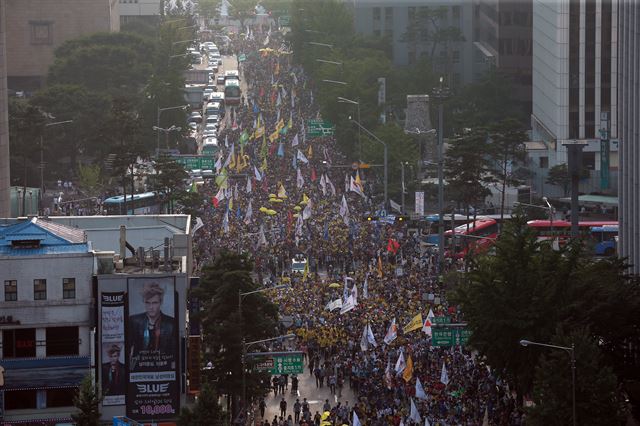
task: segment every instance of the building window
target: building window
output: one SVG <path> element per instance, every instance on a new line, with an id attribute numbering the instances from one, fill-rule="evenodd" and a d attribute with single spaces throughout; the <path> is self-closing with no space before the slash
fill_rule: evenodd
<path id="1" fill-rule="evenodd" d="M 17 301 L 17 280 L 5 280 L 4 283 L 5 301 Z"/>
<path id="2" fill-rule="evenodd" d="M 452 53 L 452 62 L 455 63 L 459 63 L 460 61 L 460 51 L 456 50 L 455 49 Z"/>
<path id="3" fill-rule="evenodd" d="M 385 7 L 385 20 L 388 21 L 392 21 L 393 19 L 393 7 Z"/>
<path id="4" fill-rule="evenodd" d="M 379 21 L 381 18 L 381 11 L 380 7 L 374 7 L 372 13 L 373 11 L 373 20 L 375 21 Z"/>
<path id="5" fill-rule="evenodd" d="M 381 35 L 381 31 L 379 29 L 375 29 L 374 31 L 373 29 L 373 35 L 376 37 L 380 37 Z"/>
<path id="6" fill-rule="evenodd" d="M 53 43 L 52 31 L 53 27 L 53 22 L 49 21 L 29 21 L 30 27 L 31 44 L 37 45 L 39 44 L 48 45 Z"/>
<path id="7" fill-rule="evenodd" d="M 582 155 L 582 167 L 590 170 L 595 170 L 596 161 L 595 160 L 595 152 L 583 152 Z"/>
<path id="8" fill-rule="evenodd" d="M 461 14 L 461 10 L 460 6 L 453 6 L 452 9 L 452 15 L 453 19 L 460 19 Z"/>
<path id="9" fill-rule="evenodd" d="M 3 330 L 3 335 L 2 348 L 3 358 L 30 358 L 36 356 L 36 347 L 35 330 L 33 327 L 28 329 L 17 329 Z"/>
<path id="10" fill-rule="evenodd" d="M 46 330 L 46 356 L 54 356 L 77 355 L 79 354 L 79 333 L 77 325 L 76 327 L 48 327 Z"/>
<path id="11" fill-rule="evenodd" d="M 385 29 L 385 37 L 389 38 L 392 42 L 393 40 L 393 29 Z"/>
<path id="12" fill-rule="evenodd" d="M 33 409 L 37 408 L 37 390 L 33 389 L 34 390 L 17 390 L 5 391 L 4 396 L 5 410 L 28 409 Z"/>
<path id="13" fill-rule="evenodd" d="M 539 160 L 539 168 L 542 169 L 547 169 L 549 164 L 549 162 L 548 157 L 540 157 Z"/>
<path id="14" fill-rule="evenodd" d="M 454 73 L 453 75 L 453 79 L 452 84 L 453 82 L 453 87 L 460 87 L 460 82 L 461 78 L 459 73 Z"/>
<path id="15" fill-rule="evenodd" d="M 46 389 L 46 404 L 47 408 L 54 407 L 69 407 L 74 406 L 73 400 L 75 393 L 76 395 L 77 390 L 73 389 L 65 388 L 67 389 Z"/>
<path id="16" fill-rule="evenodd" d="M 63 299 L 75 299 L 76 295 L 75 290 L 76 292 L 75 279 L 76 278 L 63 278 Z"/>
<path id="17" fill-rule="evenodd" d="M 46 300 L 47 298 L 46 279 L 35 279 L 34 282 L 34 300 Z"/>

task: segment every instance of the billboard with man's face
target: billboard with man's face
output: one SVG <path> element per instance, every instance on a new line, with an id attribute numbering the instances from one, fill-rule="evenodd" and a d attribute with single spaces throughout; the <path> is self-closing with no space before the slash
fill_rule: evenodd
<path id="1" fill-rule="evenodd" d="M 179 412 L 178 328 L 176 314 L 175 282 L 173 277 L 128 278 L 128 318 L 126 342 L 126 352 L 128 372 L 127 417 L 137 420 L 175 418 Z"/>
<path id="2" fill-rule="evenodd" d="M 124 338 L 125 334 L 125 292 L 102 292 L 101 298 L 101 377 L 103 400 L 103 405 L 123 405 L 125 401 L 126 385 L 127 377 L 125 367 Z"/>

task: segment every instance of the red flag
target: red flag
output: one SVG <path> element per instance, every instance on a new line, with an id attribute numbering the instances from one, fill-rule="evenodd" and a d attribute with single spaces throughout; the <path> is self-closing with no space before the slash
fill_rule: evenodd
<path id="1" fill-rule="evenodd" d="M 215 208 L 217 208 L 219 204 L 219 201 L 215 196 L 211 198 L 212 204 L 213 204 Z"/>
<path id="2" fill-rule="evenodd" d="M 316 172 L 314 168 L 312 168 L 311 171 L 311 181 L 314 182 L 316 181 L 317 177 Z"/>
<path id="3" fill-rule="evenodd" d="M 391 253 L 396 254 L 400 246 L 398 242 L 392 238 L 391 237 L 388 241 L 387 250 L 389 252 L 393 252 Z"/>
<path id="4" fill-rule="evenodd" d="M 261 87 L 260 90 L 260 98 L 264 97 L 264 87 Z"/>

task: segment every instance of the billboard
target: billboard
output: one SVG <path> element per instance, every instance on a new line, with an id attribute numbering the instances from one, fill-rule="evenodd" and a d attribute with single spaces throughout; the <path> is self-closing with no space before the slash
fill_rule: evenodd
<path id="1" fill-rule="evenodd" d="M 126 381 L 124 340 L 125 332 L 125 292 L 102 292 L 101 297 L 101 377 L 103 401 L 103 405 L 125 405 Z"/>
<path id="2" fill-rule="evenodd" d="M 174 277 L 128 278 L 128 308 L 126 346 L 128 377 L 128 388 L 126 404 L 127 417 L 137 420 L 153 419 L 158 420 L 173 418 L 178 415 L 180 402 L 178 344 L 177 301 Z"/>

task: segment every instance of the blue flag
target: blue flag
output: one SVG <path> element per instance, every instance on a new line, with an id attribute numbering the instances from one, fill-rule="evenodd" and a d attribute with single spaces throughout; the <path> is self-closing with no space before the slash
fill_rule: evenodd
<path id="1" fill-rule="evenodd" d="M 284 157 L 285 153 L 284 152 L 284 145 L 281 141 L 279 144 L 278 151 L 277 153 L 278 157 Z"/>
<path id="2" fill-rule="evenodd" d="M 242 216 L 241 208 L 238 206 L 236 213 L 236 216 L 239 220 Z"/>
<path id="3" fill-rule="evenodd" d="M 260 109 L 257 104 L 257 102 L 254 102 L 253 105 L 253 110 L 254 114 L 257 114 L 260 110 Z"/>
<path id="4" fill-rule="evenodd" d="M 329 233 L 328 222 L 325 222 L 323 236 L 324 240 L 329 240 Z"/>

